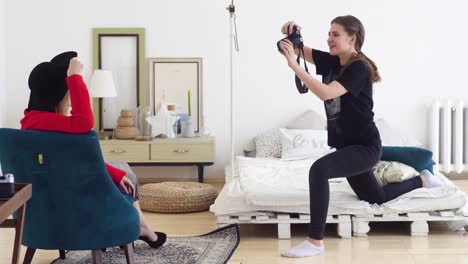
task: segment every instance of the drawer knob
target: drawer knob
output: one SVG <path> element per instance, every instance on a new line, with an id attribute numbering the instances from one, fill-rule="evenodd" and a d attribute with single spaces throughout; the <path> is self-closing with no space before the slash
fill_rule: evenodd
<path id="1" fill-rule="evenodd" d="M 122 154 L 120 153 L 124 153 L 127 151 L 125 150 L 111 150 L 111 153 Z"/>
<path id="2" fill-rule="evenodd" d="M 176 153 L 185 153 L 189 152 L 189 150 L 183 149 L 177 149 L 173 151 Z"/>

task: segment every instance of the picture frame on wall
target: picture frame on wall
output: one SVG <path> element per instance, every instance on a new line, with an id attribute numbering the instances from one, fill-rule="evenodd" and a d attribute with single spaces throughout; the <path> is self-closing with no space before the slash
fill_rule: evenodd
<path id="1" fill-rule="evenodd" d="M 93 28 L 92 32 L 93 36 L 93 69 L 99 69 L 111 71 L 116 88 L 117 96 L 108 98 L 93 98 L 93 108 L 98 111 L 93 111 L 95 123 L 94 127 L 99 130 L 112 131 L 117 125 L 117 120 L 122 109 L 129 109 L 134 110 L 138 107 L 144 107 L 147 103 L 146 75 L 145 50 L 145 28 Z"/>
<path id="2" fill-rule="evenodd" d="M 168 104 L 175 104 L 177 113 L 188 114 L 188 95 L 190 90 L 190 101 L 191 115 L 195 132 L 200 132 L 202 124 L 202 67 L 202 58 L 198 57 L 191 57 L 189 58 L 149 58 L 150 95 L 152 108 L 155 114 L 160 109 L 161 105 Z"/>

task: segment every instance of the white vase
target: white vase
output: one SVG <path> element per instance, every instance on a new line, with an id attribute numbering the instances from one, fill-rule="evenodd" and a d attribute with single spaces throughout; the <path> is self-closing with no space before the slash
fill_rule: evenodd
<path id="1" fill-rule="evenodd" d="M 193 121 L 191 116 L 189 116 L 187 120 L 182 122 L 181 127 L 182 125 L 182 133 L 183 137 L 190 138 L 195 136 L 195 135 L 193 127 Z"/>

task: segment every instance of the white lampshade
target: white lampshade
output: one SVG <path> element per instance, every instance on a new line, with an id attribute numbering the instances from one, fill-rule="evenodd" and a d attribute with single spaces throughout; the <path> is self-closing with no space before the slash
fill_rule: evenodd
<path id="1" fill-rule="evenodd" d="M 107 70 L 95 70 L 91 79 L 90 87 L 89 88 L 90 96 L 93 97 L 97 97 L 101 98 L 106 97 L 113 97 L 117 96 L 116 90 L 112 75 L 112 72 L 111 72 Z"/>

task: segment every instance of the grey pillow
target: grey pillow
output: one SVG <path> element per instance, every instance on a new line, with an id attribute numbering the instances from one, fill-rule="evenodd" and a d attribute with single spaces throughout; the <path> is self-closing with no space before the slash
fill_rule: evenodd
<path id="1" fill-rule="evenodd" d="M 256 152 L 256 157 L 263 158 L 280 158 L 282 149 L 281 148 L 281 143 L 280 130 L 277 128 L 271 129 L 260 135 L 255 138 Z"/>
<path id="2" fill-rule="evenodd" d="M 286 128 L 291 129 L 307 129 L 322 130 L 326 130 L 326 119 L 313 110 L 307 110 L 287 125 Z"/>
<path id="3" fill-rule="evenodd" d="M 256 150 L 248 150 L 244 149 L 243 152 L 244 152 L 244 156 L 247 157 L 256 157 Z"/>

